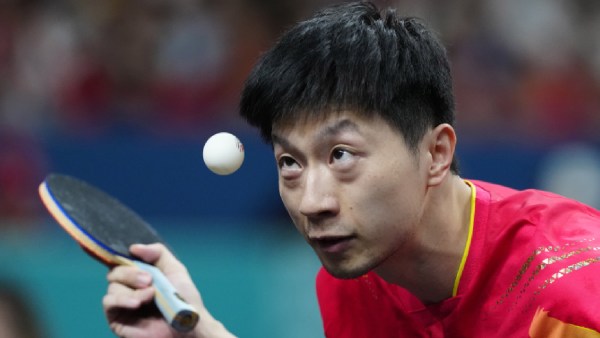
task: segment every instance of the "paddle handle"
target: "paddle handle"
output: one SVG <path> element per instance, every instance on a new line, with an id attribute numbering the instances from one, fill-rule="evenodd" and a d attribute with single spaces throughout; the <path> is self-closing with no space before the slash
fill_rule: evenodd
<path id="1" fill-rule="evenodd" d="M 143 270 L 148 272 L 152 275 L 155 292 L 154 300 L 156 304 L 166 321 L 176 330 L 180 332 L 188 332 L 192 330 L 198 322 L 199 318 L 198 312 L 189 304 L 184 301 L 170 282 L 162 272 L 156 267 L 140 261 L 134 261 L 134 264 Z"/>

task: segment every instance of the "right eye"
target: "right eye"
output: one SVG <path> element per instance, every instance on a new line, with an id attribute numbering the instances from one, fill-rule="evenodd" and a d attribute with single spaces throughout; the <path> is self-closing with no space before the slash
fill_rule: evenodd
<path id="1" fill-rule="evenodd" d="M 282 176 L 284 177 L 288 177 L 300 171 L 301 168 L 299 164 L 295 159 L 290 156 L 284 156 L 286 155 L 282 156 L 278 159 L 278 164 L 279 170 Z"/>
<path id="2" fill-rule="evenodd" d="M 291 157 L 289 156 L 281 156 L 278 161 L 279 168 L 281 169 L 285 169 L 297 167 L 299 166 L 297 162 Z"/>

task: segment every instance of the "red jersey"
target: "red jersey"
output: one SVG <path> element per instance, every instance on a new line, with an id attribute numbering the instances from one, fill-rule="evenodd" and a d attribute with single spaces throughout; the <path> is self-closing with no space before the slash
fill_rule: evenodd
<path id="1" fill-rule="evenodd" d="M 457 276 L 453 297 L 432 305 L 425 305 L 403 288 L 386 282 L 373 272 L 352 280 L 335 279 L 322 268 L 317 275 L 317 292 L 326 338 L 432 337 L 600 337 L 600 223 L 600 212 L 578 202 L 550 193 L 534 190 L 519 191 L 488 183 L 474 181 L 470 230 L 463 260 Z"/>

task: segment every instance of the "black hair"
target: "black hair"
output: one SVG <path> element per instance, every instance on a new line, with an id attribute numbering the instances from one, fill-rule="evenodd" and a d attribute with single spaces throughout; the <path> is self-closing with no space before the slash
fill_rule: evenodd
<path id="1" fill-rule="evenodd" d="M 271 130 L 274 123 L 296 121 L 303 118 L 323 116 L 334 111 L 349 110 L 369 116 L 378 114 L 399 131 L 410 149 L 416 153 L 418 144 L 428 129 L 443 123 L 454 124 L 454 100 L 449 63 L 445 49 L 435 35 L 420 19 L 413 17 L 400 17 L 392 8 L 381 12 L 371 2 L 353 2 L 327 8 L 319 12 L 312 18 L 299 23 L 286 32 L 272 48 L 261 57 L 246 81 L 240 104 L 240 113 L 250 124 L 259 128 L 262 136 L 267 142 L 271 141 Z M 450 170 L 458 172 L 457 164 L 454 160 Z"/>

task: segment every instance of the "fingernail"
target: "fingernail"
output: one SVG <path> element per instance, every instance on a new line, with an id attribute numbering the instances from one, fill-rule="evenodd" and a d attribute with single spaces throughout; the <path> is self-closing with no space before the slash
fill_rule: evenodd
<path id="1" fill-rule="evenodd" d="M 125 306 L 133 308 L 139 306 L 140 302 L 138 299 L 134 298 L 128 298 L 123 302 L 125 302 Z"/>
<path id="2" fill-rule="evenodd" d="M 131 251 L 132 249 L 135 250 L 137 248 L 141 248 L 145 246 L 141 244 L 133 244 L 129 247 Z"/>
<path id="3" fill-rule="evenodd" d="M 144 272 L 140 272 L 137 276 L 137 281 L 139 286 L 147 286 L 151 283 L 152 279 L 152 277 L 148 274 Z"/>

